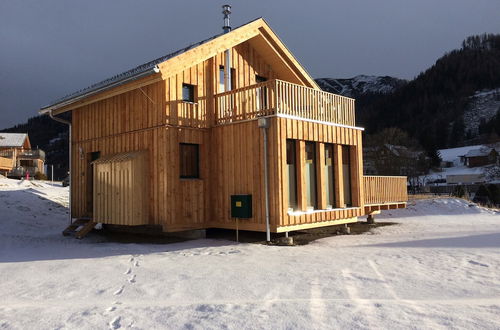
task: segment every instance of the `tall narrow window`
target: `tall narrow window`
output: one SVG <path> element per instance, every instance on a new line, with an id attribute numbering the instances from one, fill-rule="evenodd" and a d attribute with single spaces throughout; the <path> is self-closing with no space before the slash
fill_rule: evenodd
<path id="1" fill-rule="evenodd" d="M 286 157 L 287 165 L 288 187 L 288 209 L 293 210 L 297 208 L 297 195 L 296 172 L 296 144 L 294 140 L 286 140 Z"/>
<path id="2" fill-rule="evenodd" d="M 221 65 L 219 68 L 219 93 L 221 93 L 225 92 L 225 81 L 224 70 L 224 66 Z M 236 69 L 232 68 L 230 70 L 230 78 L 231 84 L 230 89 L 233 90 L 236 88 L 236 84 L 235 77 L 236 77 L 235 70 Z"/>
<path id="3" fill-rule="evenodd" d="M 316 159 L 315 142 L 306 142 L 305 147 L 306 155 L 305 174 L 306 184 L 307 206 L 308 209 L 313 209 L 317 207 L 316 203 L 317 199 L 316 193 Z"/>
<path id="4" fill-rule="evenodd" d="M 328 209 L 333 208 L 335 204 L 335 199 L 334 176 L 334 152 L 332 144 L 324 144 L 325 152 L 325 159 L 324 170 L 326 190 L 326 200 Z"/>
<path id="5" fill-rule="evenodd" d="M 350 147 L 348 146 L 342 146 L 342 169 L 344 192 L 344 201 L 347 206 L 352 206 L 351 180 L 351 172 L 350 151 Z"/>
<path id="6" fill-rule="evenodd" d="M 191 102 L 194 103 L 195 101 L 195 85 L 187 84 L 184 83 L 182 89 L 182 93 L 183 101 L 187 102 Z"/>
<path id="7" fill-rule="evenodd" d="M 180 157 L 180 178 L 199 178 L 199 145 L 195 144 L 180 143 L 179 147 Z"/>

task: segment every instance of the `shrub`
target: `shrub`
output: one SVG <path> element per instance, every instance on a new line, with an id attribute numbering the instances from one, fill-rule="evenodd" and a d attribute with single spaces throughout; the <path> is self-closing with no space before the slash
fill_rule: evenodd
<path id="1" fill-rule="evenodd" d="M 39 180 L 47 180 L 47 176 L 44 174 L 40 172 L 36 172 L 34 176 L 34 179 Z"/>

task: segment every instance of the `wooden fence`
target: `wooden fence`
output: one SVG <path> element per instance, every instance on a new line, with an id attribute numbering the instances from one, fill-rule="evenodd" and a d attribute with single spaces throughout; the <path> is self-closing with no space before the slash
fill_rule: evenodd
<path id="1" fill-rule="evenodd" d="M 355 126 L 355 120 L 354 99 L 353 99 L 276 79 L 216 95 L 216 124 L 221 124 L 250 119 L 271 115 L 280 114 L 314 120 L 329 122 L 351 126 Z"/>
<path id="2" fill-rule="evenodd" d="M 364 183 L 365 201 L 365 205 L 378 204 L 382 204 L 400 202 L 405 202 L 408 200 L 407 189 L 407 178 L 404 176 L 363 176 Z"/>

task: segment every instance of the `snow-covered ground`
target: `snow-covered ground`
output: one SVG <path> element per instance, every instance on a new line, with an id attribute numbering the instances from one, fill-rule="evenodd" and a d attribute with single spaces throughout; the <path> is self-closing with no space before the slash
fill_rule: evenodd
<path id="1" fill-rule="evenodd" d="M 500 214 L 481 208 L 458 199 L 421 200 L 409 205 L 408 209 L 387 211 L 376 220 L 393 221 L 400 225 L 379 228 L 368 234 L 325 238 L 304 246 L 284 247 L 243 244 L 220 240 L 197 240 L 173 244 L 123 244 L 104 242 L 100 236 L 92 235 L 81 241 L 61 236 L 60 232 L 67 223 L 67 189 L 42 183 L 31 183 L 0 179 L 0 329 L 104 329 L 108 328 L 167 329 L 259 329 L 350 329 L 449 329 L 498 329 L 500 325 Z"/>

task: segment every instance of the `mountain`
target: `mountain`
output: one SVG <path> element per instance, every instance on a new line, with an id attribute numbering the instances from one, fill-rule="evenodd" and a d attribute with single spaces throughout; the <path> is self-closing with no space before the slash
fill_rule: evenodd
<path id="1" fill-rule="evenodd" d="M 388 76 L 379 76 L 359 75 L 352 78 L 344 79 L 322 78 L 316 79 L 316 81 L 320 87 L 322 89 L 329 92 L 349 97 L 356 98 L 364 97 L 368 94 L 390 94 L 407 83 L 408 81 Z"/>
<path id="2" fill-rule="evenodd" d="M 500 88 L 500 35 L 486 34 L 478 36 L 471 36 L 464 40 L 461 48 L 448 53 L 436 61 L 434 65 L 409 82 L 400 81 L 396 78 L 386 77 L 370 77 L 362 76 L 349 79 L 334 79 L 326 78 L 318 79 L 318 84 L 325 90 L 356 98 L 357 124 L 365 128 L 368 135 L 377 133 L 386 128 L 395 127 L 401 129 L 417 140 L 432 155 L 438 149 L 461 146 L 467 144 L 492 142 L 500 138 L 500 100 L 497 93 Z"/>

